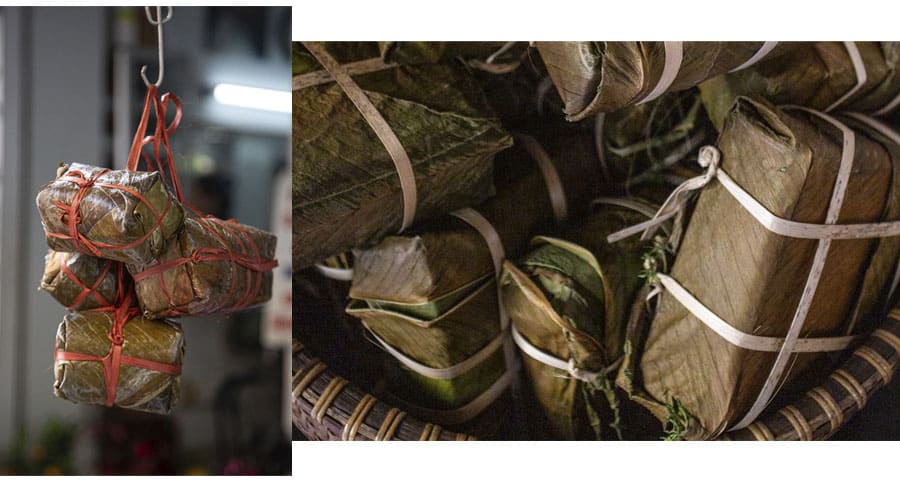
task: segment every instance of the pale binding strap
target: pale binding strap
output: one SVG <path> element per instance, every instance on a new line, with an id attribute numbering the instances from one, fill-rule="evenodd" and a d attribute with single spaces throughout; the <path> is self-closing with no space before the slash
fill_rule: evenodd
<path id="1" fill-rule="evenodd" d="M 498 284 L 498 305 L 500 325 L 500 333 L 487 345 L 472 356 L 458 364 L 445 368 L 433 368 L 424 365 L 395 349 L 369 329 L 366 329 L 383 348 L 405 366 L 418 373 L 434 379 L 453 379 L 475 367 L 485 360 L 502 346 L 504 350 L 504 356 L 506 367 L 504 374 L 495 381 L 492 386 L 466 405 L 452 410 L 437 410 L 420 407 L 397 398 L 393 400 L 415 415 L 445 424 L 456 424 L 468 421 L 479 414 L 496 400 L 510 385 L 518 366 L 508 332 L 509 322 L 504 306 L 499 297 L 499 282 Z M 450 213 L 477 230 L 483 237 L 491 254 L 495 272 L 499 274 L 505 255 L 501 239 L 491 224 L 476 211 L 470 208 L 466 208 Z"/>
<path id="2" fill-rule="evenodd" d="M 683 57 L 683 42 L 664 42 L 664 49 L 665 59 L 662 73 L 654 88 L 641 100 L 636 103 L 637 105 L 649 102 L 659 97 L 667 91 L 675 80 L 681 68 Z"/>
<path id="3" fill-rule="evenodd" d="M 770 352 L 778 352 L 786 342 L 784 338 L 759 336 L 746 333 L 735 328 L 714 313 L 691 294 L 679 283 L 674 279 L 667 275 L 659 273 L 656 276 L 662 286 L 695 317 L 721 337 L 733 345 L 753 351 Z M 841 337 L 813 338 L 805 338 L 797 340 L 791 352 L 830 352 L 843 350 L 856 341 L 862 336 L 843 336 Z"/>
<path id="4" fill-rule="evenodd" d="M 895 97 L 882 108 L 872 113 L 872 115 L 880 116 L 888 113 L 895 109 L 900 103 L 900 93 L 898 93 L 896 97 Z"/>
<path id="5" fill-rule="evenodd" d="M 498 57 L 513 47 L 520 42 L 511 41 L 506 43 L 484 60 L 476 59 L 472 59 L 467 62 L 469 66 L 490 73 L 499 75 L 509 73 L 515 70 L 520 66 L 528 51 L 525 49 L 519 59 L 504 63 L 495 63 Z"/>
<path id="6" fill-rule="evenodd" d="M 444 380 L 453 379 L 467 372 L 487 359 L 503 345 L 507 336 L 506 330 L 509 322 L 501 301 L 499 305 L 500 311 L 500 332 L 496 337 L 474 354 L 457 364 L 444 368 L 434 368 L 421 363 L 398 350 L 367 327 L 367 330 L 373 339 L 387 352 L 405 366 L 417 373 L 430 378 Z M 476 211 L 470 208 L 465 208 L 449 214 L 465 222 L 478 231 L 484 239 L 489 249 L 496 272 L 501 268 L 505 254 L 499 235 L 490 223 Z M 508 362 L 507 366 L 515 365 Z"/>
<path id="7" fill-rule="evenodd" d="M 477 416 L 501 396 L 512 383 L 514 371 L 508 368 L 490 387 L 470 402 L 459 408 L 448 410 L 426 408 L 414 405 L 402 399 L 386 393 L 392 403 L 401 407 L 415 416 L 445 425 L 454 425 L 466 422 Z"/>
<path id="8" fill-rule="evenodd" d="M 635 211 L 648 217 L 653 217 L 656 212 L 653 208 L 647 205 L 629 198 L 609 197 L 597 197 L 591 202 L 591 206 L 600 205 L 600 204 L 617 206 L 629 209 Z"/>
<path id="9" fill-rule="evenodd" d="M 900 135 L 889 126 L 867 115 L 854 112 L 846 112 L 845 115 L 854 119 L 866 125 L 895 143 L 896 145 L 900 146 Z M 894 277 L 889 289 L 886 297 L 887 305 L 894 305 L 893 299 L 900 283 L 900 258 L 898 258 L 898 264 L 895 269 L 894 273 Z M 898 102 L 900 102 L 900 96 L 898 96 Z"/>
<path id="10" fill-rule="evenodd" d="M 457 364 L 444 368 L 434 368 L 421 363 L 405 354 L 393 347 L 383 339 L 369 329 L 367 324 L 363 321 L 370 336 L 387 352 L 405 366 L 417 373 L 433 379 L 446 380 L 453 379 L 467 372 L 487 359 L 498 349 L 503 345 L 504 337 L 504 332 L 502 332 L 476 353 Z"/>
<path id="11" fill-rule="evenodd" d="M 352 102 L 381 141 L 391 157 L 398 175 L 402 192 L 403 202 L 403 215 L 400 233 L 413 223 L 416 214 L 417 194 L 416 183 L 411 161 L 407 153 L 394 132 L 363 91 L 337 61 L 326 52 L 318 43 L 310 42 L 303 42 L 306 48 L 332 77 Z"/>
<path id="12" fill-rule="evenodd" d="M 498 337 L 502 339 L 506 369 L 507 374 L 513 372 L 517 369 L 515 350 L 508 331 L 510 322 L 502 298 L 499 279 L 505 254 L 501 238 L 489 221 L 476 211 L 470 208 L 464 208 L 449 214 L 464 221 L 474 228 L 481 234 L 487 245 L 491 254 L 494 265 L 500 327 L 500 333 Z M 514 384 L 514 391 L 517 391 L 517 384 Z"/>
<path id="13" fill-rule="evenodd" d="M 512 337 L 514 341 L 524 354 L 541 363 L 559 370 L 566 372 L 574 379 L 588 383 L 592 383 L 601 378 L 606 376 L 620 365 L 622 359 L 600 371 L 593 371 L 583 370 L 576 367 L 574 359 L 567 361 L 560 359 L 541 350 L 532 344 L 512 325 L 511 330 Z"/>
<path id="14" fill-rule="evenodd" d="M 750 67 L 758 62 L 768 55 L 777 45 L 779 42 L 764 42 L 758 50 L 748 60 L 728 72 L 736 72 Z"/>
<path id="15" fill-rule="evenodd" d="M 668 198 L 664 201 L 657 213 L 649 220 L 626 228 L 609 235 L 606 241 L 613 243 L 638 233 L 644 232 L 641 239 L 645 240 L 649 239 L 660 225 L 680 212 L 684 207 L 691 196 L 693 191 L 701 188 L 708 184 L 720 171 L 718 167 L 718 151 L 711 152 L 712 147 L 708 146 L 701 148 L 697 163 L 708 169 L 703 175 L 686 180 L 672 191 Z"/>
<path id="16" fill-rule="evenodd" d="M 708 169 L 703 175 L 689 179 L 676 188 L 663 204 L 653 219 L 621 230 L 609 235 L 607 240 L 611 243 L 642 232 L 645 240 L 650 237 L 658 226 L 674 216 L 684 208 L 694 191 L 702 188 L 714 178 L 718 180 L 743 208 L 757 220 L 763 227 L 772 232 L 787 237 L 807 239 L 860 239 L 890 237 L 900 235 L 900 221 L 853 224 L 815 224 L 798 222 L 778 217 L 773 214 L 735 182 L 723 169 L 719 168 L 720 152 L 714 146 L 704 146 L 699 152 L 698 163 Z"/>
<path id="17" fill-rule="evenodd" d="M 517 134 L 516 137 L 530 155 L 535 161 L 541 172 L 546 185 L 555 219 L 558 223 L 563 221 L 568 218 L 567 202 L 565 193 L 562 182 L 550 156 L 537 140 L 528 135 L 522 134 Z"/>
<path id="18" fill-rule="evenodd" d="M 823 111 L 829 112 L 840 106 L 850 98 L 860 89 L 863 87 L 867 80 L 867 74 L 864 62 L 855 42 L 843 42 L 852 63 L 856 77 L 856 85 Z"/>
<path id="19" fill-rule="evenodd" d="M 333 280 L 344 281 L 352 281 L 354 272 L 353 268 L 337 268 L 324 265 L 320 263 L 316 263 L 315 266 L 318 272 L 325 277 Z"/>
<path id="20" fill-rule="evenodd" d="M 804 325 L 821 277 L 832 241 L 827 238 L 819 240 L 809 275 L 793 319 L 770 372 L 763 386 L 751 408 L 732 430 L 740 429 L 751 423 L 765 408 L 774 396 L 777 386 L 783 375 L 799 338 L 800 331 Z M 825 224 L 834 224 L 838 219 L 846 195 L 846 191 L 853 165 L 856 151 L 854 132 L 842 123 L 827 115 L 813 110 L 800 107 L 794 107 L 819 117 L 840 130 L 843 139 L 840 165 L 825 220 Z"/>
<path id="21" fill-rule="evenodd" d="M 386 63 L 380 58 L 372 58 L 344 64 L 342 66 L 348 75 L 361 75 L 399 66 L 395 63 Z M 321 70 L 298 75 L 292 77 L 292 91 L 295 91 L 318 85 L 329 83 L 335 80 L 327 70 Z"/>

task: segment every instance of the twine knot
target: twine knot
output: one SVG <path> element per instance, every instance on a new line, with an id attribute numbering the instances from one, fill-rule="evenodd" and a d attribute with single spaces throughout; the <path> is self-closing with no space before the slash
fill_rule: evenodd
<path id="1" fill-rule="evenodd" d="M 113 333 L 112 331 L 108 336 L 109 339 L 113 345 L 121 346 L 124 342 L 124 337 L 121 333 L 117 332 Z"/>
<path id="2" fill-rule="evenodd" d="M 670 195 L 664 202 L 653 218 L 642 223 L 625 228 L 608 236 L 607 241 L 612 243 L 642 232 L 641 240 L 647 240 L 651 238 L 659 226 L 664 222 L 674 217 L 683 210 L 695 191 L 703 188 L 718 175 L 721 155 L 719 150 L 713 146 L 703 146 L 699 151 L 698 164 L 708 170 L 702 175 L 688 179 L 674 189 Z"/>
<path id="3" fill-rule="evenodd" d="M 575 366 L 575 362 L 574 358 L 570 358 L 568 362 L 567 370 L 571 377 L 577 380 L 588 383 L 592 383 L 596 381 L 601 374 L 581 369 Z"/>

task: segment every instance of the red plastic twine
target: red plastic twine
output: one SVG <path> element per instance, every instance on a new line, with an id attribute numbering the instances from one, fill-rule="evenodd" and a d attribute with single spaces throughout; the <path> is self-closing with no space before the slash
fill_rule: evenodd
<path id="1" fill-rule="evenodd" d="M 72 311 L 90 296 L 94 298 L 99 303 L 101 307 L 113 306 L 112 302 L 106 299 L 95 290 L 100 286 L 115 261 L 107 260 L 104 265 L 98 277 L 92 286 L 88 286 L 79 279 L 68 267 L 65 263 L 61 263 L 61 270 L 71 281 L 81 288 L 81 291 L 74 300 L 66 309 Z M 117 274 L 121 279 L 122 275 L 122 270 L 124 267 L 121 263 L 117 263 Z M 117 281 L 116 297 L 122 287 Z"/>
<path id="2" fill-rule="evenodd" d="M 68 226 L 68 234 L 46 232 L 47 236 L 71 241 L 75 251 L 102 257 L 102 249 L 111 249 L 118 250 L 132 248 L 142 243 L 159 227 L 164 237 L 167 237 L 162 221 L 173 203 L 170 198 L 161 212 L 157 212 L 147 199 L 138 192 L 126 186 L 96 181 L 103 175 L 107 173 L 110 169 L 101 169 L 90 177 L 78 170 L 70 170 L 55 181 L 65 181 L 75 183 L 79 189 L 69 205 L 59 201 L 53 203 L 60 211 L 60 220 Z M 129 243 L 123 244 L 114 244 L 92 241 L 78 231 L 81 218 L 79 210 L 81 203 L 88 192 L 94 186 L 109 188 L 123 191 L 131 195 L 147 206 L 151 213 L 157 219 L 152 227 L 141 237 Z"/>
<path id="3" fill-rule="evenodd" d="M 250 235 L 234 220 L 225 221 L 211 216 L 197 218 L 198 223 L 216 238 L 223 248 L 204 247 L 195 249 L 189 257 L 182 257 L 159 263 L 132 276 L 136 283 L 156 275 L 160 288 L 166 297 L 173 315 L 185 314 L 174 308 L 174 302 L 164 283 L 163 272 L 190 263 L 229 261 L 232 281 L 226 297 L 236 299 L 233 304 L 224 308 L 217 306 L 217 310 L 224 312 L 232 312 L 249 306 L 258 295 L 262 286 L 263 274 L 277 266 L 277 261 L 262 257 L 259 253 L 258 248 Z M 242 252 L 237 252 L 228 245 L 226 241 L 209 223 L 215 223 L 228 233 L 230 238 L 236 241 Z M 246 288 L 238 295 L 237 290 L 238 266 L 243 267 Z"/>
<path id="4" fill-rule="evenodd" d="M 247 288 L 239 296 L 234 304 L 218 310 L 227 312 L 246 308 L 257 297 L 262 286 L 263 273 L 277 267 L 277 261 L 260 256 L 257 245 L 247 231 L 234 220 L 225 221 L 202 213 L 185 200 L 175 165 L 169 141 L 169 137 L 180 123 L 182 116 L 181 101 L 169 92 L 159 97 L 157 88 L 151 85 L 148 89 L 140 122 L 129 153 L 127 169 L 137 170 L 140 160 L 144 160 L 147 170 L 160 172 L 169 183 L 177 199 L 185 208 L 186 214 L 193 215 L 201 226 L 219 241 L 221 248 L 198 248 L 190 256 L 159 263 L 133 276 L 136 283 L 155 275 L 171 309 L 171 315 L 181 315 L 186 314 L 175 309 L 172 297 L 164 283 L 163 272 L 190 263 L 229 261 L 232 274 L 232 283 L 228 297 L 236 296 L 237 266 L 244 267 Z M 221 235 L 212 227 L 212 223 L 219 225 L 241 248 L 241 252 L 235 252 Z M 172 122 L 166 125 L 169 101 L 175 106 L 175 114 Z M 155 115 L 155 126 L 152 134 L 146 135 L 152 110 Z M 149 155 L 144 147 L 151 146 Z M 165 162 L 160 158 L 165 151 Z"/>
<path id="5" fill-rule="evenodd" d="M 134 291 L 128 280 L 121 263 L 119 263 L 117 273 L 118 286 L 115 304 L 85 311 L 89 312 L 111 312 L 113 316 L 113 323 L 109 332 L 110 348 L 107 354 L 103 357 L 56 349 L 54 353 L 54 363 L 58 361 L 94 361 L 101 362 L 103 366 L 106 395 L 105 406 L 111 406 L 115 403 L 119 379 L 120 366 L 124 364 L 132 366 L 175 376 L 181 374 L 182 366 L 164 363 L 123 355 L 122 350 L 124 342 L 123 330 L 126 323 L 134 317 L 140 315 L 140 308 L 132 307 Z"/>

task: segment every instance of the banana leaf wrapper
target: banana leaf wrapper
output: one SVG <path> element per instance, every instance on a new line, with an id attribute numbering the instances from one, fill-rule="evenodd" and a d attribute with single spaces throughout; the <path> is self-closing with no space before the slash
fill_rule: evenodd
<path id="1" fill-rule="evenodd" d="M 124 265 L 118 262 L 77 253 L 63 252 L 50 250 L 45 258 L 45 268 L 39 289 L 47 292 L 70 311 L 82 311 L 113 306 L 116 301 L 124 294 L 120 289 L 131 289 L 130 278 L 122 277 L 129 275 L 124 270 Z"/>
<path id="2" fill-rule="evenodd" d="M 232 312 L 264 303 L 270 299 L 273 273 L 276 238 L 271 233 L 242 224 L 209 217 L 184 219 L 184 226 L 157 261 L 148 265 L 127 265 L 134 278 L 137 298 L 144 315 L 151 318 L 206 315 Z"/>
<path id="3" fill-rule="evenodd" d="M 388 152 L 358 111 L 339 87 L 331 82 L 293 92 L 293 265 L 301 269 L 331 255 L 374 243 L 401 227 L 403 203 L 399 178 Z M 427 219 L 470 205 L 478 204 L 494 193 L 492 161 L 495 154 L 511 145 L 512 139 L 503 130 L 472 76 L 462 66 L 435 64 L 398 67 L 353 77 L 397 135 L 411 159 L 418 195 L 416 221 Z M 341 51 L 343 44 L 328 44 L 336 59 L 342 62 L 360 59 Z"/>
<path id="4" fill-rule="evenodd" d="M 632 238 L 612 245 L 605 240 L 608 234 L 647 219 L 647 215 L 624 207 L 603 205 L 576 228 L 564 233 L 563 238 L 536 237 L 531 244 L 532 250 L 518 263 L 506 261 L 501 279 L 501 294 L 512 323 L 527 341 L 542 351 L 560 359 L 573 361 L 576 368 L 596 373 L 608 367 L 622 355 L 627 312 L 641 283 L 642 256 L 651 243 Z M 622 436 L 620 423 L 621 405 L 614 391 L 611 376 L 604 376 L 592 383 L 574 379 L 566 372 L 544 364 L 524 354 L 522 358 L 535 395 L 544 411 L 556 436 L 565 439 L 615 439 Z M 654 210 L 648 203 L 645 212 L 652 214 Z"/>
<path id="5" fill-rule="evenodd" d="M 421 363 L 436 368 L 450 367 L 472 356 L 500 334 L 494 265 L 488 246 L 478 231 L 452 215 L 422 225 L 404 236 L 389 236 L 373 248 L 355 250 L 355 265 L 348 312 L 364 320 L 369 329 L 395 348 Z M 509 257 L 522 255 L 530 238 L 536 233 L 553 229 L 553 210 L 544 180 L 533 161 L 524 150 L 517 146 L 498 157 L 500 189 L 498 195 L 476 209 L 494 226 Z M 412 393 L 424 402 L 442 406 L 459 406 L 489 387 L 504 370 L 503 354 L 499 351 L 482 365 L 452 380 L 432 380 L 395 366 L 388 377 L 393 379 L 392 385 Z M 565 190 L 570 212 L 575 215 L 591 194 L 597 178 L 596 160 L 589 135 L 564 134 L 562 129 L 556 143 L 547 147 Z"/>
<path id="6" fill-rule="evenodd" d="M 124 360 L 119 366 L 114 405 L 124 408 L 167 415 L 177 403 L 180 395 L 180 376 L 129 365 Z M 150 320 L 137 316 L 132 318 L 124 325 L 123 333 L 122 355 L 163 364 L 181 366 L 184 353 L 184 341 L 181 327 L 174 322 Z M 66 315 L 58 329 L 56 339 L 56 350 L 98 357 L 107 356 L 111 349 L 109 333 L 113 323 L 113 314 L 106 312 L 73 312 Z M 104 363 L 96 360 L 64 360 L 56 359 L 54 365 L 54 393 L 57 397 L 80 404 L 107 404 L 107 388 L 104 373 Z"/>
<path id="7" fill-rule="evenodd" d="M 168 239 L 175 235 L 181 226 L 184 215 L 183 209 L 164 184 L 159 172 L 115 171 L 77 163 L 61 165 L 57 173 L 57 179 L 45 186 L 37 195 L 36 202 L 49 247 L 55 251 L 78 252 L 121 262 L 136 264 L 148 264 L 164 251 Z M 65 206 L 71 207 L 77 201 L 76 240 L 71 238 L 69 215 Z"/>
<path id="8" fill-rule="evenodd" d="M 536 42 L 536 47 L 565 105 L 565 112 L 570 121 L 579 121 L 601 112 L 612 112 L 640 101 L 652 91 L 661 77 L 665 61 L 664 42 L 583 42 Z M 683 42 L 683 60 L 678 73 L 667 91 L 686 90 L 708 79 L 727 72 L 746 63 L 762 46 L 764 42 Z M 783 52 L 794 48 L 793 44 L 779 44 L 766 56 L 766 60 L 778 57 Z"/>
<path id="9" fill-rule="evenodd" d="M 689 167 L 684 160 L 696 159 L 699 148 L 715 141 L 715 130 L 705 113 L 698 89 L 690 89 L 685 91 L 667 93 L 655 100 L 644 104 L 629 106 L 604 116 L 602 133 L 604 156 L 611 180 L 617 185 L 625 185 L 625 195 L 634 195 L 630 188 L 643 184 L 666 184 L 668 175 L 675 177 L 696 175 L 696 161 Z"/>
<path id="10" fill-rule="evenodd" d="M 761 336 L 784 337 L 796 310 L 813 261 L 818 241 L 783 237 L 766 230 L 716 181 L 702 189 L 670 274 L 706 306 L 738 330 Z M 662 294 L 657 310 L 643 339 L 639 328 L 628 341 L 636 351 L 620 371 L 620 384 L 661 420 L 682 426 L 679 437 L 694 439 L 710 438 L 738 421 L 750 409 L 770 371 L 777 353 L 751 351 L 732 345 L 702 323 L 669 295 Z M 839 130 L 812 115 L 796 111 L 780 111 L 764 101 L 740 97 L 726 120 L 718 144 L 722 155 L 721 166 L 742 187 L 776 216 L 802 222 L 823 224 L 840 163 L 842 138 Z M 825 337 L 859 333 L 851 324 L 851 314 L 858 306 L 862 318 L 878 308 L 876 300 L 884 275 L 896 265 L 896 250 L 882 249 L 880 255 L 872 255 L 885 240 L 833 240 L 817 291 L 799 337 Z M 837 224 L 897 220 L 897 162 L 885 147 L 865 135 L 857 135 L 854 166 Z M 826 373 L 831 354 L 805 353 L 793 355 L 791 368 L 782 377 L 783 393 L 816 383 Z"/>
<path id="11" fill-rule="evenodd" d="M 849 92 L 857 85 L 857 75 L 850 56 L 844 42 L 816 42 L 802 44 L 774 60 L 761 62 L 747 69 L 712 79 L 700 85 L 704 104 L 716 128 L 720 130 L 734 100 L 738 96 L 755 96 L 762 97 L 777 105 L 787 104 L 807 106 L 819 110 L 827 109 Z M 840 110 L 867 112 L 877 111 L 888 104 L 900 94 L 900 42 L 855 42 L 866 69 L 866 81 L 855 93 L 840 104 Z"/>

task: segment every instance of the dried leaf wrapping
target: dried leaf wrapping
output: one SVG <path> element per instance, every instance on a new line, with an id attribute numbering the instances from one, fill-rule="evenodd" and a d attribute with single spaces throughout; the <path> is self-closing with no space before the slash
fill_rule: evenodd
<path id="1" fill-rule="evenodd" d="M 61 166 L 56 179 L 40 190 L 36 200 L 49 247 L 54 250 L 68 252 L 79 252 L 122 262 L 137 264 L 147 264 L 163 252 L 167 240 L 178 232 L 184 216 L 183 209 L 164 184 L 158 172 L 114 171 L 76 163 Z M 85 190 L 77 209 L 77 233 L 82 240 L 77 243 L 69 238 L 54 237 L 53 235 L 71 237 L 66 210 L 60 206 L 71 206 L 81 190 Z M 94 181 L 79 186 L 86 178 Z M 96 246 L 96 252 L 89 248 L 90 243 Z"/>
<path id="2" fill-rule="evenodd" d="M 753 67 L 713 79 L 700 85 L 705 106 L 715 126 L 720 129 L 736 96 L 760 96 L 778 105 L 784 104 L 803 105 L 819 110 L 827 109 L 857 86 L 858 81 L 856 71 L 845 42 L 816 42 L 808 44 L 802 44 L 774 60 L 761 62 Z M 900 95 L 900 42 L 850 42 L 856 46 L 863 62 L 866 76 L 865 84 L 839 105 L 839 109 L 863 112 L 874 112 L 884 107 Z"/>
<path id="3" fill-rule="evenodd" d="M 560 238 L 537 237 L 532 242 L 530 252 L 516 264 L 506 260 L 501 278 L 501 294 L 512 323 L 526 340 L 541 351 L 562 360 L 572 360 L 577 369 L 598 373 L 621 356 L 627 311 L 641 282 L 642 255 L 650 243 L 634 238 L 611 245 L 605 241 L 607 234 L 647 219 L 653 208 L 647 205 L 643 213 L 624 207 L 603 205 L 578 225 L 570 229 Z M 522 358 L 534 392 L 556 435 L 565 439 L 616 438 L 609 428 L 619 429 L 619 404 L 607 375 L 592 384 L 573 379 L 569 373 L 546 365 L 523 353 Z"/>
<path id="4" fill-rule="evenodd" d="M 45 269 L 39 288 L 47 292 L 69 310 L 80 311 L 112 306 L 120 294 L 119 271 L 119 262 L 77 253 L 62 252 L 50 250 L 45 259 Z"/>
<path id="5" fill-rule="evenodd" d="M 253 268 L 253 264 L 260 264 L 273 260 L 276 242 L 275 236 L 265 231 L 231 221 L 225 221 L 210 217 L 198 218 L 186 218 L 182 229 L 156 261 L 146 265 L 129 264 L 128 268 L 134 277 L 137 298 L 145 316 L 153 318 L 204 315 L 233 311 L 266 302 L 271 296 L 272 273 L 270 269 Z"/>
<path id="6" fill-rule="evenodd" d="M 563 99 L 568 119 L 574 121 L 581 120 L 601 112 L 611 112 L 639 102 L 653 90 L 661 77 L 666 58 L 663 42 L 536 42 L 536 46 L 558 91 Z M 762 46 L 764 42 L 683 42 L 683 60 L 677 75 L 667 91 L 679 91 L 693 87 L 705 80 L 727 72 L 743 64 L 752 57 Z M 767 61 L 796 46 L 789 44 L 780 44 L 766 56 Z"/>
<path id="7" fill-rule="evenodd" d="M 670 274 L 701 302 L 736 329 L 759 336 L 785 337 L 809 274 L 818 241 L 783 237 L 766 230 L 716 181 L 702 189 Z M 769 374 L 777 353 L 750 351 L 730 344 L 688 312 L 678 301 L 663 293 L 656 315 L 651 322 L 635 378 L 639 378 L 650 404 L 682 405 L 693 418 L 685 430 L 688 438 L 707 438 L 734 424 L 748 411 Z M 721 166 L 734 180 L 776 216 L 801 222 L 824 223 L 840 161 L 843 141 L 839 130 L 808 113 L 779 110 L 762 101 L 739 98 L 726 120 L 718 145 L 722 153 Z M 878 240 L 833 240 L 815 296 L 799 337 L 843 336 L 849 328 L 848 320 L 861 294 L 852 286 L 859 286 L 874 267 L 872 254 Z M 896 201 L 896 163 L 884 147 L 864 135 L 856 135 L 855 162 L 837 224 L 897 220 L 887 207 Z M 810 368 L 828 359 L 824 354 L 798 354 L 793 357 L 790 371 L 780 379 L 788 386 L 802 375 L 804 384 L 814 383 L 828 370 Z M 896 262 L 896 253 L 878 257 L 878 263 Z M 880 291 L 884 287 L 870 281 L 865 288 Z"/>
<path id="8" fill-rule="evenodd" d="M 161 414 L 167 414 L 177 402 L 180 394 L 180 377 L 124 364 L 119 366 L 119 374 L 114 406 Z M 184 342 L 181 327 L 170 321 L 158 321 L 135 317 L 124 325 L 122 355 L 167 364 L 182 365 L 184 351 Z M 56 338 L 56 350 L 102 357 L 110 353 L 111 343 L 108 335 L 113 322 L 113 315 L 105 312 L 74 312 L 66 315 L 59 327 Z M 56 360 L 54 364 L 54 394 L 58 397 L 77 403 L 92 404 L 105 404 L 107 396 L 103 364 L 98 361 L 80 360 L 76 361 Z"/>
<path id="9" fill-rule="evenodd" d="M 375 247 L 357 250 L 348 312 L 365 320 L 368 328 L 405 354 L 431 367 L 446 368 L 471 357 L 498 335 L 500 326 L 493 262 L 489 248 L 481 234 L 463 221 L 450 215 L 417 227 L 407 235 L 387 237 Z M 545 182 L 533 161 L 523 149 L 517 147 L 502 154 L 498 195 L 475 210 L 492 224 L 500 238 L 507 256 L 520 256 L 534 233 L 552 228 L 553 211 Z M 597 175 L 596 162 L 589 136 L 562 134 L 547 149 L 559 175 L 573 216 L 591 193 Z M 499 363 L 490 376 L 475 372 L 449 381 L 428 380 L 404 370 L 402 374 L 415 380 L 396 383 L 408 386 L 407 392 L 419 389 L 421 398 L 433 397 L 443 405 L 456 404 L 487 389 L 503 371 L 503 358 L 499 353 L 484 363 L 491 365 Z M 452 396 L 457 390 L 466 396 Z M 448 397 L 459 402 L 449 402 Z"/>
<path id="10" fill-rule="evenodd" d="M 397 232 L 401 226 L 403 203 L 398 175 L 390 156 L 369 126 L 341 89 L 336 84 L 323 84 L 295 91 L 293 95 L 293 266 L 303 268 L 330 255 L 376 242 L 385 235 Z M 492 159 L 495 154 L 511 145 L 511 138 L 503 132 L 471 76 L 458 66 L 437 64 L 398 68 L 353 77 L 394 131 L 410 157 L 415 175 L 417 194 L 416 220 L 421 221 L 462 207 L 479 203 L 492 193 Z M 328 47 L 339 61 L 353 60 L 339 54 L 339 47 L 329 43 Z"/>

